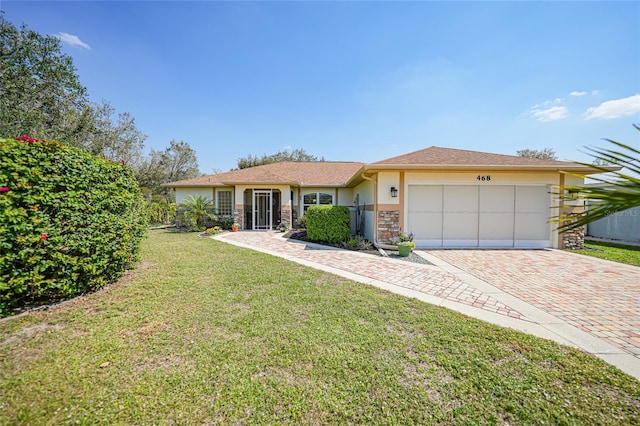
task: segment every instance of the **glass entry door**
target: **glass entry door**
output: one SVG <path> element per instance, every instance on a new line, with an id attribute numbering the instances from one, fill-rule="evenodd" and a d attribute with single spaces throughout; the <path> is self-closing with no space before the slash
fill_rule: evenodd
<path id="1" fill-rule="evenodd" d="M 272 229 L 272 190 L 253 190 L 253 230 L 268 230 Z"/>

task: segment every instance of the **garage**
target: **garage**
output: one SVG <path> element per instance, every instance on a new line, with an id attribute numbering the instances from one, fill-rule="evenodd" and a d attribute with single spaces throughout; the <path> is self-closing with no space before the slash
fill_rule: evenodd
<path id="1" fill-rule="evenodd" d="M 549 222 L 551 199 L 547 185 L 408 185 L 408 201 L 407 230 L 415 234 L 414 240 L 419 247 L 489 247 L 502 248 L 506 247 L 529 248 L 551 247 Z"/>

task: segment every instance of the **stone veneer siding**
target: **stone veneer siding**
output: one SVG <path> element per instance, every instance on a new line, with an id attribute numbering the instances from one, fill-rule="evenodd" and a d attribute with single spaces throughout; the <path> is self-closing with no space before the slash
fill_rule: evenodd
<path id="1" fill-rule="evenodd" d="M 583 226 L 566 232 L 562 234 L 562 241 L 564 249 L 575 250 L 583 249 L 584 245 L 585 227 Z"/>
<path id="2" fill-rule="evenodd" d="M 282 206 L 281 213 L 281 221 L 289 225 L 289 227 L 292 227 L 291 212 L 291 210 L 289 206 Z"/>
<path id="3" fill-rule="evenodd" d="M 378 211 L 377 223 L 378 231 L 378 241 L 385 243 L 389 243 L 392 238 L 395 237 L 400 230 L 399 221 L 400 223 L 400 212 L 396 210 L 391 211 Z"/>
<path id="4" fill-rule="evenodd" d="M 562 249 L 576 250 L 584 248 L 584 239 L 586 231 L 586 226 L 582 226 L 568 231 L 561 234 L 562 238 Z M 583 206 L 574 206 L 562 209 L 562 213 L 565 217 L 565 220 L 573 221 L 573 218 L 579 218 L 584 210 Z"/>
<path id="5" fill-rule="evenodd" d="M 240 225 L 240 229 L 244 229 L 245 228 L 244 223 L 244 209 L 241 207 L 237 207 L 234 211 L 234 222 L 238 223 Z"/>

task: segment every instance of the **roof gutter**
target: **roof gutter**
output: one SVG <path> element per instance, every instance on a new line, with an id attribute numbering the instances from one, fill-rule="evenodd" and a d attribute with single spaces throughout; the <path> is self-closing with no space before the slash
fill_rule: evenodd
<path id="1" fill-rule="evenodd" d="M 539 172 L 544 171 L 552 172 L 579 173 L 589 174 L 604 173 L 601 169 L 596 169 L 586 166 L 577 164 L 559 165 L 501 165 L 479 164 L 475 165 L 441 164 L 434 164 L 430 165 L 420 164 L 368 164 L 364 166 L 365 172 L 370 172 L 380 170 L 402 170 L 439 171 L 443 170 L 448 171 L 454 170 L 459 171 L 494 170 L 499 171 L 535 171 Z M 603 166 L 608 171 L 614 171 L 619 170 L 619 166 Z"/>

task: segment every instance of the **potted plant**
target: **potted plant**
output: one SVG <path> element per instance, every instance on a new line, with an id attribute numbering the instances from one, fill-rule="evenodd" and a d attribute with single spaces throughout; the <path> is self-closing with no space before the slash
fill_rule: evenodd
<path id="1" fill-rule="evenodd" d="M 232 232 L 237 232 L 240 226 L 239 223 L 235 222 L 234 222 L 231 227 Z"/>
<path id="2" fill-rule="evenodd" d="M 288 224 L 284 222 L 283 222 L 278 225 L 278 228 L 281 233 L 282 232 L 286 232 L 286 231 L 288 228 Z"/>
<path id="3" fill-rule="evenodd" d="M 415 243 L 412 241 L 403 241 L 398 243 L 397 248 L 398 246 L 399 255 L 403 257 L 408 257 L 415 246 Z"/>
<path id="4" fill-rule="evenodd" d="M 412 250 L 415 249 L 416 245 L 413 241 L 414 235 L 413 233 L 406 234 L 400 230 L 395 238 L 392 239 L 391 242 L 396 244 L 398 248 L 399 254 L 400 256 L 405 257 L 409 256 Z"/>

